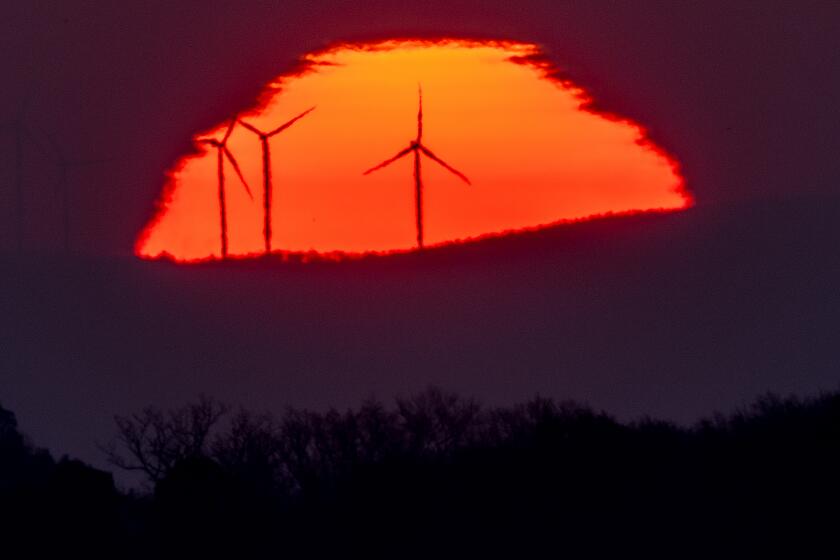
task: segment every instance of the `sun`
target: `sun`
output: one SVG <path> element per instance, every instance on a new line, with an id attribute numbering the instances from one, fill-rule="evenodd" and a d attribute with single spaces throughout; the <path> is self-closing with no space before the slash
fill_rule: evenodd
<path id="1" fill-rule="evenodd" d="M 342 44 L 304 57 L 298 69 L 267 84 L 259 101 L 213 129 L 195 134 L 196 152 L 184 155 L 169 172 L 157 211 L 138 238 L 135 252 L 145 258 L 167 257 L 184 262 L 211 258 L 297 252 L 346 255 L 409 250 L 609 214 L 683 209 L 692 203 L 674 158 L 648 140 L 641 125 L 594 112 L 586 92 L 558 74 L 536 45 L 504 41 L 448 41 L 397 40 L 367 44 Z M 389 164 L 365 175 L 383 161 Z"/>

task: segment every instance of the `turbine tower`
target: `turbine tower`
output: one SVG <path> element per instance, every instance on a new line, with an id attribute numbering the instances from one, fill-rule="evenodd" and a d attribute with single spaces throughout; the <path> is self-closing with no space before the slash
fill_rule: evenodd
<path id="1" fill-rule="evenodd" d="M 26 122 L 25 118 L 31 99 L 31 91 L 34 86 L 30 86 L 13 118 L 0 126 L 2 128 L 10 130 L 14 139 L 14 185 L 16 245 L 19 254 L 23 251 L 23 242 L 26 218 L 25 214 L 23 165 L 24 161 L 24 147 L 27 140 L 36 146 L 41 153 L 47 154 L 43 147 L 36 139 Z"/>
<path id="2" fill-rule="evenodd" d="M 58 178 L 56 187 L 61 197 L 62 215 L 63 248 L 65 253 L 69 253 L 71 249 L 70 200 L 70 193 L 68 177 L 71 171 L 89 166 L 109 163 L 115 161 L 113 158 L 81 160 L 69 159 L 53 136 L 45 134 L 52 151 L 58 171 Z"/>
<path id="3" fill-rule="evenodd" d="M 417 119 L 417 137 L 410 142 L 408 148 L 401 151 L 391 158 L 365 171 L 362 175 L 368 175 L 385 167 L 411 153 L 414 154 L 415 209 L 416 215 L 417 244 L 420 249 L 424 248 L 423 239 L 423 203 L 422 194 L 423 188 L 421 172 L 421 153 L 455 175 L 469 185 L 471 184 L 470 180 L 462 173 L 452 167 L 438 157 L 422 143 L 423 127 L 423 103 L 422 88 L 418 87 L 419 107 Z"/>
<path id="4" fill-rule="evenodd" d="M 237 117 L 234 117 L 221 140 L 213 139 L 202 139 L 197 142 L 208 145 L 217 149 L 217 159 L 218 193 L 220 217 L 221 255 L 222 259 L 227 258 L 228 252 L 227 221 L 227 214 L 225 188 L 224 161 L 227 158 L 236 172 L 250 198 L 253 199 L 253 196 L 234 156 L 227 147 L 227 143 L 237 122 Z"/>
<path id="5" fill-rule="evenodd" d="M 268 132 L 263 131 L 243 121 L 239 121 L 241 125 L 258 136 L 261 143 L 263 168 L 263 176 L 264 190 L 263 195 L 264 217 L 264 231 L 265 254 L 268 255 L 271 251 L 272 229 L 271 212 L 272 196 L 273 192 L 269 140 L 274 136 L 282 132 L 315 109 L 314 106 L 280 126 Z"/>

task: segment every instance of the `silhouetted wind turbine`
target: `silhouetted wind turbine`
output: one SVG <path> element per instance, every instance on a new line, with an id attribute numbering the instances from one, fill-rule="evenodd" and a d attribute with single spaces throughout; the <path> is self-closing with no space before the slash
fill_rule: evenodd
<path id="1" fill-rule="evenodd" d="M 264 214 L 264 232 L 265 254 L 269 254 L 271 250 L 272 231 L 271 226 L 272 180 L 269 139 L 274 136 L 282 132 L 315 109 L 314 106 L 280 126 L 269 132 L 264 132 L 249 124 L 240 120 L 240 124 L 258 136 L 261 143 L 262 153 L 264 190 L 263 196 Z"/>
<path id="2" fill-rule="evenodd" d="M 227 224 L 227 216 L 225 190 L 224 161 L 227 158 L 236 172 L 250 198 L 254 198 L 237 162 L 233 155 L 227 147 L 227 143 L 237 122 L 237 117 L 234 117 L 223 137 L 222 140 L 212 139 L 205 139 L 199 140 L 199 143 L 207 144 L 217 149 L 218 194 L 220 214 L 221 254 L 223 259 L 227 257 L 228 251 Z"/>
<path id="3" fill-rule="evenodd" d="M 27 138 L 38 147 L 40 151 L 46 153 L 42 146 L 38 143 L 25 121 L 25 116 L 31 100 L 31 92 L 33 85 L 27 91 L 13 119 L 5 123 L 2 128 L 11 129 L 14 140 L 15 180 L 14 178 L 15 191 L 16 225 L 17 249 L 19 253 L 23 251 L 23 241 L 25 225 L 25 208 L 23 190 L 23 170 L 24 142 Z"/>
<path id="4" fill-rule="evenodd" d="M 422 89 L 418 87 L 419 103 L 417 133 L 416 139 L 409 143 L 409 147 L 399 152 L 395 156 L 362 173 L 367 175 L 385 167 L 407 155 L 413 152 L 414 158 L 415 198 L 417 238 L 418 248 L 423 249 L 423 211 L 421 165 L 420 153 L 434 161 L 455 175 L 468 184 L 471 184 L 470 180 L 463 174 L 449 165 L 422 144 L 423 124 L 423 104 Z"/>
<path id="5" fill-rule="evenodd" d="M 70 225 L 70 197 L 68 177 L 70 171 L 89 166 L 102 164 L 117 161 L 113 158 L 82 160 L 69 160 L 57 141 L 50 135 L 45 135 L 54 154 L 56 166 L 58 167 L 58 180 L 56 186 L 60 193 L 62 198 L 62 217 L 63 247 L 66 254 L 70 252 L 70 240 L 71 236 Z"/>

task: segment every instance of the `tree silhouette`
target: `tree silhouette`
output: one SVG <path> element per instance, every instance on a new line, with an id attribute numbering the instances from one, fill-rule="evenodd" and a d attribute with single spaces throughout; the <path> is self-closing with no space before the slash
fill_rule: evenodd
<path id="1" fill-rule="evenodd" d="M 64 548 L 79 547 L 85 541 L 88 552 L 95 548 L 110 549 L 122 536 L 118 513 L 122 500 L 115 488 L 112 475 L 66 457 L 57 461 L 45 450 L 34 448 L 19 430 L 14 414 L 0 405 L 0 514 L 0 552 L 13 556 L 22 549 L 35 556 L 46 555 L 49 548 L 60 543 Z"/>
<path id="2" fill-rule="evenodd" d="M 243 481 L 254 496 L 279 497 L 288 492 L 289 482 L 283 459 L 283 451 L 277 423 L 271 415 L 267 414 L 256 415 L 241 409 L 231 420 L 229 428 L 225 433 L 217 435 L 211 448 L 212 456 L 219 465 L 238 480 Z"/>
<path id="3" fill-rule="evenodd" d="M 408 398 L 398 398 L 396 402 L 398 418 L 403 432 L 407 439 L 406 444 L 411 452 L 439 454 L 446 453 L 471 442 L 478 435 L 476 432 L 479 422 L 481 408 L 474 400 L 462 398 L 455 394 L 445 393 L 438 388 L 432 387 L 423 392 Z"/>
<path id="4" fill-rule="evenodd" d="M 202 397 L 199 402 L 165 413 L 155 407 L 148 407 L 132 416 L 115 416 L 118 433 L 116 440 L 103 448 L 110 462 L 116 467 L 131 471 L 142 471 L 154 484 L 164 478 L 179 461 L 191 458 L 208 457 L 212 431 L 229 410 L 228 406 L 207 397 Z"/>
<path id="5" fill-rule="evenodd" d="M 800 543 L 834 534 L 837 518 L 832 509 L 840 498 L 840 392 L 804 399 L 767 394 L 729 414 L 717 414 L 690 427 L 648 417 L 626 423 L 586 406 L 538 397 L 511 407 L 488 407 L 437 388 L 394 400 L 391 406 L 370 399 L 356 409 L 316 411 L 288 408 L 278 417 L 241 410 L 231 414 L 228 406 L 207 398 L 166 412 L 152 407 L 116 420 L 117 436 L 109 452 L 114 464 L 146 474 L 150 492 L 119 495 L 109 474 L 66 458 L 56 461 L 47 453 L 33 448 L 20 433 L 13 414 L 0 407 L 0 515 L 7 516 L 0 528 L 13 527 L 15 536 L 57 535 L 64 545 L 92 540 L 113 551 L 116 543 L 131 543 L 138 557 L 161 551 L 209 558 L 273 554 L 323 556 L 330 554 L 374 554 L 370 550 L 401 550 L 410 543 L 412 554 L 453 554 L 531 556 L 542 550 L 599 555 L 644 551 L 647 556 L 670 555 L 688 545 L 707 556 L 721 550 L 769 553 L 792 541 Z M 748 548 L 723 548 L 721 543 L 734 541 Z"/>

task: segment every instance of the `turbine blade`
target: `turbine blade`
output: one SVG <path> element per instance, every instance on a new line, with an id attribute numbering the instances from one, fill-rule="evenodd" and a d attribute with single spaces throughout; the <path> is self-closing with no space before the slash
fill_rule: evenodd
<path id="1" fill-rule="evenodd" d="M 73 167 L 80 167 L 96 165 L 110 163 L 118 161 L 117 158 L 101 158 L 103 159 L 76 160 L 67 162 L 67 165 Z"/>
<path id="2" fill-rule="evenodd" d="M 232 119 L 228 128 L 221 142 L 221 144 L 225 144 L 231 135 L 236 124 L 237 123 L 238 115 L 235 115 Z"/>
<path id="3" fill-rule="evenodd" d="M 239 124 L 240 124 L 247 129 L 259 136 L 262 136 L 263 133 L 260 130 L 246 122 L 245 121 L 239 120 Z"/>
<path id="4" fill-rule="evenodd" d="M 419 103 L 418 116 L 418 121 L 417 136 L 416 141 L 419 145 L 421 143 L 423 132 L 423 99 L 422 86 L 418 84 Z"/>
<path id="5" fill-rule="evenodd" d="M 293 125 L 296 122 L 315 110 L 314 106 L 277 128 L 268 133 L 267 136 L 271 137 L 279 133 Z"/>
<path id="6" fill-rule="evenodd" d="M 424 146 L 420 146 L 419 149 L 428 157 L 433 160 L 452 173 L 460 178 L 469 185 L 472 184 L 468 178 L 465 175 L 449 165 Z"/>
<path id="7" fill-rule="evenodd" d="M 225 155 L 233 167 L 236 172 L 246 191 L 250 198 L 253 200 L 253 195 L 243 175 L 239 165 L 232 153 L 227 147 L 223 147 L 223 151 Z"/>
<path id="8" fill-rule="evenodd" d="M 378 165 L 369 169 L 362 174 L 367 175 L 378 170 L 383 168 L 398 160 L 413 151 L 414 147 L 410 147 L 403 150 L 390 159 L 386 160 Z"/>

